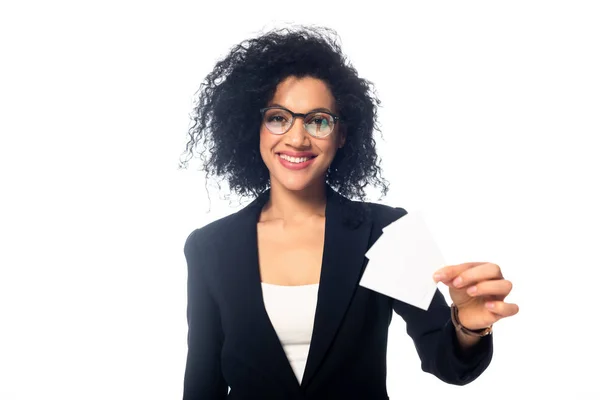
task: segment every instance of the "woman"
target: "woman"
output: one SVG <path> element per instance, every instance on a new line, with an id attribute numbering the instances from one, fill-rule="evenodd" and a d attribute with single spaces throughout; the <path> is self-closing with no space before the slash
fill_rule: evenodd
<path id="1" fill-rule="evenodd" d="M 466 263 L 443 268 L 431 278 L 449 285 L 453 305 L 451 309 L 438 289 L 427 312 L 357 285 L 366 265 L 364 254 L 382 233 L 382 228 L 406 214 L 406 210 L 365 202 L 364 188 L 370 184 L 387 192 L 387 183 L 381 176 L 373 138 L 379 102 L 370 86 L 346 61 L 329 29 L 301 29 L 273 31 L 240 44 L 218 63 L 202 85 L 186 151 L 191 155 L 195 147 L 202 142 L 201 158 L 207 175 L 225 179 L 232 192 L 255 197 L 254 201 L 239 211 L 190 233 L 184 249 L 188 267 L 188 353 L 184 381 L 184 399 L 386 399 L 386 351 L 388 328 L 393 311 L 403 317 L 422 363 L 422 369 L 451 384 L 464 385 L 478 377 L 489 365 L 492 355 L 491 324 L 518 311 L 517 305 L 503 302 L 511 290 L 511 283 L 503 278 L 498 266 L 491 263 Z"/>

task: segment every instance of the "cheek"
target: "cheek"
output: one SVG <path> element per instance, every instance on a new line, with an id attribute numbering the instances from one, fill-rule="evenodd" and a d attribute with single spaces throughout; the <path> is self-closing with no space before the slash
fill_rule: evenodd
<path id="1" fill-rule="evenodd" d="M 260 147 L 262 153 L 263 149 L 268 149 L 269 145 L 269 135 L 262 129 L 261 128 L 259 139 L 260 137 Z"/>
<path id="2" fill-rule="evenodd" d="M 278 137 L 274 135 L 267 131 L 267 132 L 261 129 L 259 138 L 260 138 L 259 142 L 259 147 L 261 156 L 262 156 L 264 161 L 269 156 L 276 145 L 278 140 Z"/>

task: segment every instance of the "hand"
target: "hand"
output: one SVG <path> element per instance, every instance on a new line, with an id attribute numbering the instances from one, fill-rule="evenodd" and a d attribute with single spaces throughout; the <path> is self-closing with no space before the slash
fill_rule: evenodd
<path id="1" fill-rule="evenodd" d="M 488 327 L 502 318 L 513 316 L 518 313 L 519 307 L 515 304 L 503 302 L 512 289 L 512 283 L 504 279 L 499 266 L 495 264 L 482 262 L 470 262 L 456 265 L 447 266 L 437 271 L 434 275 L 434 281 L 446 284 L 449 288 L 449 292 L 453 302 L 457 306 L 459 319 L 462 325 L 467 329 L 476 330 Z"/>

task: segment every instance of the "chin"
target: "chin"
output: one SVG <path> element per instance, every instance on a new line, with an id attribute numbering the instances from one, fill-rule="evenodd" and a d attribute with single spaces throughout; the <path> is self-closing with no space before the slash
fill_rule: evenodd
<path id="1" fill-rule="evenodd" d="M 281 177 L 282 179 L 275 177 L 278 185 L 284 188 L 289 191 L 299 192 L 310 189 L 310 188 L 323 182 L 323 179 L 315 179 L 315 177 L 302 176 L 287 176 L 285 177 Z"/>
<path id="2" fill-rule="evenodd" d="M 302 191 L 312 186 L 315 183 L 304 179 L 288 179 L 286 180 L 278 180 L 279 184 L 286 189 L 290 191 Z"/>

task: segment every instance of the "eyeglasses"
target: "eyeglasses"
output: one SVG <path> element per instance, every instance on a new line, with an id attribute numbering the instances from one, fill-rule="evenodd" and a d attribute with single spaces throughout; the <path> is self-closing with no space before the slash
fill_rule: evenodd
<path id="1" fill-rule="evenodd" d="M 297 117 L 301 117 L 305 120 L 303 124 L 306 131 L 312 136 L 316 138 L 323 138 L 332 133 L 336 122 L 340 120 L 340 117 L 325 111 L 315 111 L 304 114 L 300 113 L 295 113 L 283 107 L 276 106 L 259 109 L 262 115 L 262 121 L 270 132 L 277 135 L 282 135 L 289 131 Z"/>

